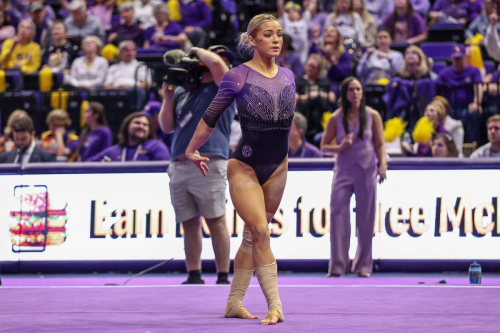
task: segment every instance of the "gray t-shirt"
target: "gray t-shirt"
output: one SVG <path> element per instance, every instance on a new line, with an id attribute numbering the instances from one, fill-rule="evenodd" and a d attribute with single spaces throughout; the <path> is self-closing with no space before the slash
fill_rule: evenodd
<path id="1" fill-rule="evenodd" d="M 500 157 L 500 151 L 494 152 L 491 151 L 491 143 L 487 143 L 474 151 L 471 155 L 470 158 L 485 158 L 496 157 Z"/>
<path id="2" fill-rule="evenodd" d="M 172 144 L 172 160 L 184 155 L 199 122 L 212 101 L 217 94 L 219 87 L 213 82 L 209 83 L 203 83 L 196 89 L 187 93 L 183 87 L 176 87 L 174 95 L 174 110 L 176 118 L 176 124 Z M 197 150 L 202 154 L 217 155 L 229 159 L 229 140 L 231 129 L 231 124 L 235 116 L 236 107 L 233 102 L 223 114 L 207 142 Z"/>

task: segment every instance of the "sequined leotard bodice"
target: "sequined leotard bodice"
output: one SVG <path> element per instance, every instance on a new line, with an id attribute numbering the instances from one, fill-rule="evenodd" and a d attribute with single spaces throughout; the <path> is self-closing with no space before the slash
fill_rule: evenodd
<path id="1" fill-rule="evenodd" d="M 248 165 L 253 168 L 261 185 L 265 183 L 276 169 L 286 157 L 288 152 L 288 137 L 292 122 L 295 109 L 295 86 L 294 75 L 290 70 L 280 67 L 275 77 L 269 78 L 252 69 L 245 65 L 241 65 L 228 71 L 221 80 L 218 93 L 207 110 L 203 118 L 209 127 L 213 128 L 224 111 L 236 100 L 242 131 L 242 139 L 232 157 Z"/>

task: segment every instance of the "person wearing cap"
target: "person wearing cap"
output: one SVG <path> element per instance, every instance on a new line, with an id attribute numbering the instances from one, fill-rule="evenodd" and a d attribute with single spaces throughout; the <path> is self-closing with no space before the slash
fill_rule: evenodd
<path id="1" fill-rule="evenodd" d="M 193 45 L 197 47 L 205 47 L 207 42 L 207 34 L 212 24 L 212 13 L 210 7 L 202 0 L 179 0 L 180 12 L 182 17 L 179 23 Z"/>
<path id="2" fill-rule="evenodd" d="M 283 37 L 283 45 L 279 57 L 275 57 L 275 63 L 282 67 L 285 67 L 291 70 L 296 76 L 300 76 L 304 75 L 304 67 L 298 55 L 294 51 L 292 37 L 284 32 Z"/>
<path id="3" fill-rule="evenodd" d="M 182 223 L 184 231 L 184 239 L 188 277 L 184 284 L 204 284 L 201 274 L 201 251 L 202 247 L 201 218 L 203 216 L 210 230 L 218 272 L 217 284 L 228 284 L 230 242 L 226 225 L 225 212 L 227 173 L 227 166 L 230 148 L 229 144 L 231 124 L 235 116 L 235 106 L 233 102 L 221 117 L 209 140 L 198 150 L 202 155 L 210 158 L 209 165 L 211 172 L 205 179 L 196 166 L 189 161 L 185 154 L 187 148 L 200 120 L 216 95 L 222 78 L 235 58 L 234 54 L 224 45 L 214 45 L 207 50 L 195 47 L 190 52 L 204 63 L 209 71 L 203 72 L 201 83 L 197 88 L 189 92 L 181 86 L 174 89 L 164 82 L 162 89 L 164 99 L 159 116 L 160 125 L 165 134 L 173 131 L 172 152 L 172 162 L 169 167 L 170 186 L 171 198 L 178 223 Z"/>
<path id="4" fill-rule="evenodd" d="M 160 3 L 162 4 L 156 4 L 153 8 L 153 13 L 157 23 L 153 26 L 147 29 L 144 34 L 145 38 L 144 48 L 153 48 L 166 50 L 170 50 L 179 48 L 183 48 L 188 38 L 179 24 L 179 23 L 170 21 L 168 8 L 166 4 Z"/>
<path id="5" fill-rule="evenodd" d="M 120 54 L 120 62 L 109 67 L 105 83 L 105 88 L 112 89 L 128 89 L 131 100 L 132 107 L 136 110 L 141 110 L 146 100 L 146 90 L 151 84 L 151 74 L 149 68 L 143 64 L 139 63 L 136 58 L 137 52 L 137 47 L 134 42 L 130 40 L 127 40 L 120 43 L 118 47 Z"/>
<path id="6" fill-rule="evenodd" d="M 142 47 L 144 43 L 144 32 L 134 20 L 134 5 L 130 2 L 123 2 L 119 7 L 119 11 L 121 19 L 124 23 L 117 25 L 113 26 L 110 31 L 107 39 L 108 43 L 111 43 L 115 45 L 119 45 L 122 41 L 127 40 L 132 40 L 138 47 Z"/>
<path id="7" fill-rule="evenodd" d="M 156 136 L 156 138 L 164 143 L 170 150 L 171 146 L 173 133 L 164 133 L 161 129 L 158 117 L 161 107 L 162 103 L 158 101 L 152 100 L 146 104 L 144 108 L 141 112 L 146 115 L 150 117 L 151 121 L 151 127 Z"/>
<path id="8" fill-rule="evenodd" d="M 97 36 L 104 44 L 105 40 L 105 32 L 103 26 L 101 22 L 97 17 L 89 15 L 87 12 L 87 6 L 83 0 L 74 0 L 69 4 L 68 8 L 71 12 L 71 16 L 66 19 L 65 23 L 68 29 L 68 37 L 77 37 L 84 38 L 91 35 Z"/>
<path id="9" fill-rule="evenodd" d="M 293 48 L 299 57 L 301 64 L 304 64 L 307 59 L 309 48 L 309 37 L 308 35 L 309 23 L 311 19 L 311 15 L 307 7 L 303 13 L 301 13 L 301 6 L 289 0 L 285 5 L 283 0 L 277 0 L 278 13 L 278 17 L 283 29 L 283 32 L 291 37 L 292 45 Z M 281 50 L 286 50 L 284 46 Z M 297 75 L 303 75 L 301 74 L 294 73 Z"/>
<path id="10" fill-rule="evenodd" d="M 445 96 L 450 102 L 452 106 L 452 112 L 451 116 L 464 122 L 465 128 L 465 142 L 471 142 L 478 141 L 479 129 L 479 122 L 481 115 L 482 109 L 481 105 L 483 97 L 482 81 L 481 74 L 478 68 L 471 66 L 465 64 L 465 49 L 463 45 L 456 44 L 451 55 L 452 65 L 448 66 L 441 70 L 438 76 L 437 82 L 442 85 L 441 90 L 446 93 Z"/>
<path id="11" fill-rule="evenodd" d="M 109 31 L 112 27 L 111 22 L 112 15 L 114 7 L 115 0 L 93 0 L 93 6 L 87 10 L 89 13 L 100 20 L 105 31 Z"/>
<path id="12" fill-rule="evenodd" d="M 36 31 L 35 36 L 33 41 L 39 44 L 43 51 L 48 48 L 51 37 L 50 28 L 53 22 L 47 18 L 46 15 L 45 6 L 40 2 L 32 2 L 30 5 L 30 16 L 36 27 Z"/>
<path id="13" fill-rule="evenodd" d="M 70 41 L 67 40 L 67 29 L 63 21 L 53 21 L 51 28 L 52 44 L 47 48 L 43 55 L 43 65 L 49 67 L 54 72 L 59 72 L 67 70 L 67 74 L 69 74 L 72 63 L 77 58 L 79 49 L 77 45 L 73 45 Z"/>
<path id="14" fill-rule="evenodd" d="M 3 69 L 6 70 L 15 68 L 20 69 L 23 73 L 28 74 L 32 73 L 38 70 L 41 64 L 41 49 L 39 44 L 32 42 L 36 31 L 35 24 L 30 20 L 26 19 L 19 22 L 17 35 L 11 39 L 7 39 L 2 45 L 0 58 Z"/>
<path id="15" fill-rule="evenodd" d="M 324 156 L 321 150 L 307 141 L 305 135 L 307 131 L 308 125 L 306 117 L 300 113 L 294 112 L 293 120 L 288 140 L 289 144 L 288 157 L 291 158 L 320 158 Z"/>

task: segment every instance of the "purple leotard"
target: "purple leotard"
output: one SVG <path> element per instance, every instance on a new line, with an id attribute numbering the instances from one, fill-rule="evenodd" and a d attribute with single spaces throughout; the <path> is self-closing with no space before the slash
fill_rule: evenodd
<path id="1" fill-rule="evenodd" d="M 292 122 L 295 109 L 295 93 L 296 89 L 293 72 L 280 66 L 275 77 L 269 78 L 252 69 L 245 65 L 241 65 L 228 71 L 222 78 L 217 95 L 206 111 L 203 117 L 208 126 L 214 128 L 222 113 L 236 100 L 242 131 L 242 139 L 232 157 L 250 166 L 254 170 L 261 185 L 265 183 L 285 158 L 288 152 L 288 137 Z"/>

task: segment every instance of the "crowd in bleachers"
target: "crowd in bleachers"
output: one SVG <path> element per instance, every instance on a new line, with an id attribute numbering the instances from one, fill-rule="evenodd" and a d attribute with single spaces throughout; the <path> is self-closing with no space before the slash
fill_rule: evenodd
<path id="1" fill-rule="evenodd" d="M 492 145 L 490 156 L 500 153 L 498 118 L 500 103 L 499 92 L 500 70 L 496 70 L 500 56 L 499 22 L 500 2 L 496 0 L 320 0 L 261 2 L 225 0 L 48 0 L 2 0 L 0 11 L 0 41 L 1 45 L 0 100 L 1 124 L 5 129 L 0 139 L 0 152 L 12 150 L 13 122 L 22 117 L 32 117 L 39 146 L 57 155 L 59 160 L 77 161 L 110 159 L 132 160 L 169 159 L 170 136 L 161 132 L 157 119 L 161 97 L 159 90 L 165 70 L 162 57 L 165 51 L 181 49 L 187 52 L 194 46 L 205 48 L 216 43 L 235 49 L 236 32 L 243 31 L 252 15 L 266 11 L 276 13 L 284 31 L 282 52 L 275 62 L 295 72 L 297 89 L 297 118 L 290 139 L 290 156 L 300 157 L 306 143 L 312 157 L 320 154 L 312 147 L 319 146 L 325 120 L 339 105 L 339 87 L 341 80 L 356 75 L 365 86 L 366 103 L 380 112 L 385 122 L 399 116 L 406 124 L 405 133 L 415 133 L 423 116 L 432 123 L 433 136 L 424 142 L 415 139 L 398 144 L 399 154 L 409 156 L 442 156 L 443 147 L 453 156 L 462 156 L 466 147 Z M 127 141 L 138 135 L 153 141 L 157 136 L 162 143 L 139 148 L 140 155 L 126 151 Z M 99 154 L 110 147 L 115 147 L 113 153 Z M 246 61 L 243 55 L 233 65 Z"/>

